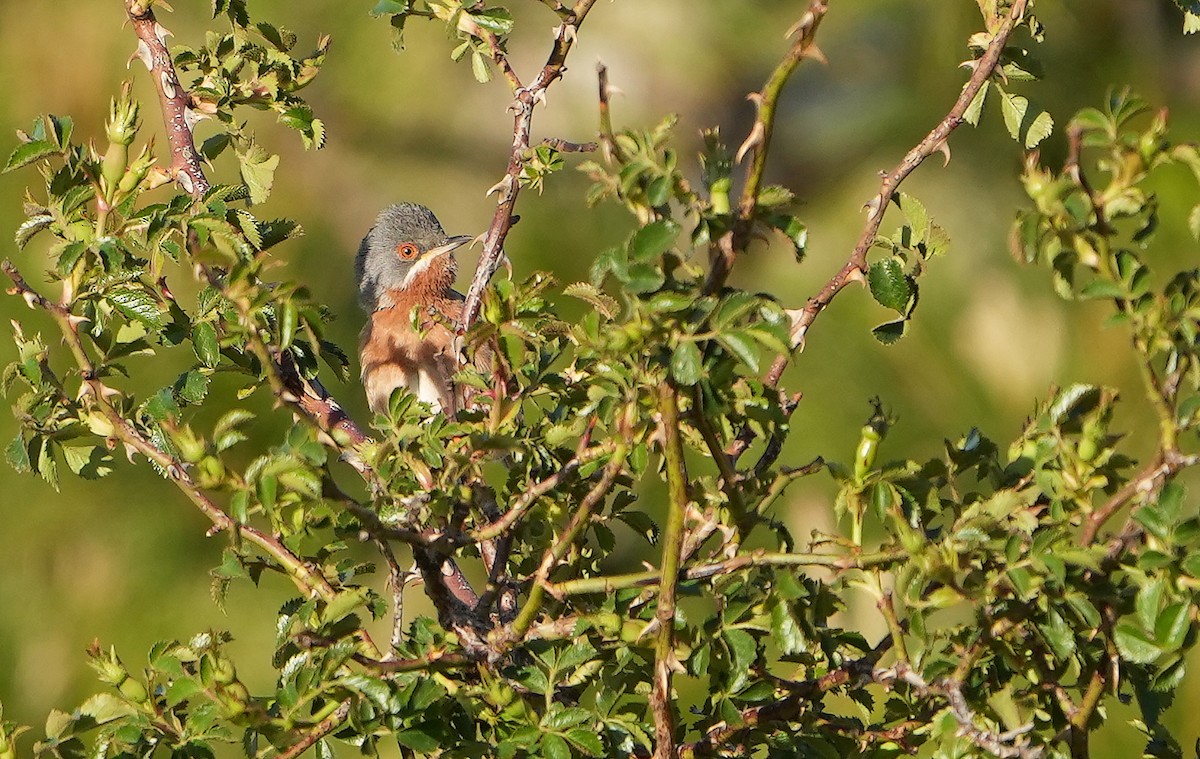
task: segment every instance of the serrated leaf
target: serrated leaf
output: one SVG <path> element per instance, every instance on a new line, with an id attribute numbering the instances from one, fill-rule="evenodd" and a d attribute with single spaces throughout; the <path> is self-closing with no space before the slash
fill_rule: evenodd
<path id="1" fill-rule="evenodd" d="M 493 74 L 490 61 L 478 51 L 472 51 L 471 58 L 472 73 L 477 82 L 484 83 L 491 81 Z"/>
<path id="2" fill-rule="evenodd" d="M 594 757 L 601 757 L 605 755 L 604 743 L 595 732 L 583 727 L 570 730 L 565 734 L 568 741 L 587 756 Z"/>
<path id="3" fill-rule="evenodd" d="M 418 728 L 410 728 L 396 733 L 396 740 L 399 744 L 412 750 L 424 753 L 430 753 L 436 751 L 440 746 L 439 741 L 427 732 Z"/>
<path id="4" fill-rule="evenodd" d="M 23 435 L 19 432 L 16 437 L 6 446 L 5 451 L 6 459 L 12 468 L 20 473 L 26 473 L 31 471 L 31 464 L 27 447 Z"/>
<path id="5" fill-rule="evenodd" d="M 100 693 L 89 697 L 79 708 L 80 712 L 91 717 L 97 724 L 102 724 L 134 714 L 136 710 L 132 705 L 125 702 L 112 694 L 106 693 Z"/>
<path id="6" fill-rule="evenodd" d="M 907 318 L 881 324 L 872 329 L 873 336 L 881 343 L 885 345 L 890 345 L 895 343 L 903 336 L 906 331 L 908 321 Z"/>
<path id="7" fill-rule="evenodd" d="M 553 734 L 545 734 L 541 740 L 542 756 L 546 759 L 571 759 L 572 755 L 571 749 L 565 740 L 560 736 Z"/>
<path id="8" fill-rule="evenodd" d="M 14 240 L 19 248 L 23 248 L 36 234 L 50 226 L 53 220 L 53 216 L 46 214 L 41 214 L 29 218 L 19 226 L 14 236 Z"/>
<path id="9" fill-rule="evenodd" d="M 35 140 L 20 145 L 15 149 L 8 159 L 4 168 L 0 173 L 6 173 L 43 158 L 60 152 L 59 148 L 51 142 L 43 140 Z"/>
<path id="10" fill-rule="evenodd" d="M 37 460 L 36 471 L 55 491 L 59 491 L 59 483 L 57 463 L 54 453 L 55 443 L 49 438 L 41 438 Z"/>
<path id="11" fill-rule="evenodd" d="M 565 295 L 585 301 L 594 307 L 600 314 L 609 319 L 615 318 L 620 309 L 617 301 L 601 291 L 595 286 L 589 283 L 577 282 L 567 286 L 562 290 Z"/>
<path id="12" fill-rule="evenodd" d="M 410 4 L 409 0 L 379 0 L 370 11 L 371 16 L 377 18 L 387 15 L 398 14 L 402 14 L 407 12 Z"/>
<path id="13" fill-rule="evenodd" d="M 196 323 L 193 328 L 191 337 L 195 354 L 202 364 L 209 368 L 215 368 L 220 360 L 219 343 L 215 326 L 210 321 Z"/>
<path id="14" fill-rule="evenodd" d="M 1122 657 L 1128 661 L 1138 664 L 1148 664 L 1153 662 L 1162 654 L 1162 650 L 1137 626 L 1126 621 L 1118 624 L 1114 631 L 1114 638 Z"/>
<path id="15" fill-rule="evenodd" d="M 280 160 L 278 155 L 271 155 L 256 144 L 252 144 L 246 151 L 238 153 L 241 177 L 248 190 L 251 204 L 259 204 L 264 202 L 268 199 L 273 185 L 274 175 Z"/>
<path id="16" fill-rule="evenodd" d="M 193 370 L 181 375 L 175 386 L 180 398 L 193 405 L 201 403 L 207 395 L 209 383 L 209 376 L 199 371 Z"/>
<path id="17" fill-rule="evenodd" d="M 728 350 L 753 373 L 759 373 L 759 356 L 756 343 L 752 336 L 741 330 L 734 330 L 721 333 L 717 338 L 719 343 Z"/>
<path id="18" fill-rule="evenodd" d="M 497 35 L 506 35 L 512 32 L 514 24 L 511 12 L 501 7 L 495 7 L 473 12 L 470 16 L 472 20 L 485 30 Z"/>
<path id="19" fill-rule="evenodd" d="M 1033 115 L 1030 110 L 1029 100 L 1022 96 L 1011 94 L 997 87 L 1001 95 L 1002 112 L 1006 126 L 1011 136 L 1027 148 L 1033 148 L 1051 133 L 1053 126 L 1053 120 L 1048 113 L 1043 111 Z"/>
<path id="20" fill-rule="evenodd" d="M 990 86 L 990 82 L 985 81 L 978 91 L 965 111 L 963 115 L 964 120 L 973 126 L 977 126 Z"/>
<path id="21" fill-rule="evenodd" d="M 685 341 L 676 346 L 672 354 L 671 363 L 671 369 L 672 375 L 679 384 L 686 386 L 695 385 L 703 376 L 703 358 L 699 349 L 694 341 Z"/>
<path id="22" fill-rule="evenodd" d="M 877 302 L 900 313 L 905 313 L 913 293 L 912 285 L 904 270 L 902 261 L 895 256 L 873 263 L 868 269 L 868 281 L 871 293 Z"/>
<path id="23" fill-rule="evenodd" d="M 162 309 L 156 300 L 145 290 L 132 288 L 120 288 L 110 291 L 107 295 L 107 300 L 121 313 L 128 318 L 133 319 L 141 323 L 150 330 L 155 331 L 161 330 L 164 324 Z"/>
<path id="24" fill-rule="evenodd" d="M 659 220 L 637 230 L 631 238 L 628 244 L 630 260 L 636 262 L 647 262 L 656 259 L 673 245 L 679 234 L 679 226 L 670 220 Z"/>
<path id="25" fill-rule="evenodd" d="M 769 185 L 761 190 L 758 197 L 758 206 L 765 208 L 771 208 L 788 204 L 792 202 L 795 198 L 795 194 L 789 189 L 785 187 L 777 185 Z"/>

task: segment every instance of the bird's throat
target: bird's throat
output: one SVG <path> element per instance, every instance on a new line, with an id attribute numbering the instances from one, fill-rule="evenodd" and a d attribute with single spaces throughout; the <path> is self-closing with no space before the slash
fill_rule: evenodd
<path id="1" fill-rule="evenodd" d="M 431 259 L 423 260 L 415 264 L 406 277 L 403 285 L 399 290 L 405 294 L 405 300 L 415 300 L 419 302 L 443 298 L 453 285 L 457 270 L 456 262 L 452 255 L 444 254 Z"/>

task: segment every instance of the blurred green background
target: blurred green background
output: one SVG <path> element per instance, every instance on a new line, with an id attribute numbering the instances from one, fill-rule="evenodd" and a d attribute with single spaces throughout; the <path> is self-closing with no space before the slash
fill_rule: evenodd
<path id="1" fill-rule="evenodd" d="M 845 292 L 818 322 L 784 382 L 805 395 L 785 462 L 800 464 L 818 454 L 847 461 L 876 394 L 900 417 L 884 454 L 925 459 L 974 425 L 1004 445 L 1050 385 L 1082 381 L 1119 386 L 1127 403 L 1117 421 L 1138 457 L 1147 453 L 1146 409 L 1120 333 L 1102 329 L 1103 307 L 1064 304 L 1052 293 L 1046 272 L 1016 265 L 1006 251 L 1007 227 L 1023 197 L 1016 179 L 1022 152 L 1007 136 L 993 102 L 979 130 L 964 126 L 951 140 L 954 158 L 945 169 L 937 156 L 906 184 L 953 238 L 952 254 L 932 265 L 912 332 L 895 346 L 880 347 L 868 332 L 889 316 L 856 287 Z M 431 205 L 451 234 L 482 232 L 495 206 L 483 193 L 502 175 L 512 131 L 504 84 L 476 85 L 467 65 L 454 65 L 441 27 L 411 22 L 404 54 L 391 52 L 387 23 L 369 18 L 370 0 L 320 4 L 259 0 L 251 13 L 297 31 L 304 49 L 326 32 L 335 40 L 326 68 L 305 94 L 328 127 L 328 147 L 312 153 L 266 116 L 253 120 L 264 143 L 283 156 L 272 199 L 260 215 L 296 217 L 308 235 L 277 250 L 278 276 L 299 279 L 338 313 L 331 337 L 352 352 L 362 318 L 353 301 L 352 255 L 379 207 L 402 199 Z M 232 630 L 243 673 L 254 687 L 267 688 L 275 609 L 292 590 L 268 579 L 265 593 L 235 584 L 224 614 L 212 603 L 208 571 L 220 560 L 221 538 L 205 539 L 206 520 L 145 466 L 119 463 L 117 475 L 93 484 L 66 478 L 58 494 L 42 481 L 0 467 L 0 695 L 7 717 L 39 726 L 49 708 L 70 709 L 97 687 L 82 652 L 92 639 L 115 645 L 135 668 L 153 642 L 215 627 Z M 801 267 L 781 245 L 760 245 L 735 271 L 735 284 L 771 292 L 792 308 L 803 303 L 849 255 L 882 169 L 890 168 L 949 109 L 964 79 L 965 38 L 980 25 L 970 0 L 862 0 L 834 3 L 818 36 L 829 65 L 805 64 L 786 91 L 778 122 L 769 179 L 795 189 L 810 230 L 810 255 Z M 699 147 L 699 129 L 715 126 L 736 146 L 753 118 L 744 94 L 757 89 L 786 46 L 783 36 L 806 2 L 623 1 L 597 4 L 571 57 L 570 70 L 535 119 L 535 134 L 585 142 L 596 132 L 595 61 L 609 65 L 616 125 L 648 126 L 670 111 L 680 115 L 676 146 L 689 159 Z M 1100 104 L 1110 85 L 1130 86 L 1156 106 L 1170 106 L 1175 140 L 1200 140 L 1200 46 L 1180 33 L 1182 17 L 1169 0 L 1040 0 L 1037 10 L 1047 26 L 1044 82 L 1014 87 L 1064 123 L 1077 108 Z M 41 112 L 73 115 L 76 139 L 101 138 L 109 97 L 131 75 L 145 104 L 146 134 L 158 133 L 157 106 L 143 67 L 125 68 L 134 40 L 118 0 L 82 3 L 0 2 L 0 128 L 0 152 Z M 566 282 L 584 278 L 594 254 L 628 234 L 632 222 L 615 206 L 584 214 L 585 177 L 569 170 L 553 178 L 545 195 L 524 194 L 508 250 L 518 277 L 545 268 Z M 1154 259 L 1159 275 L 1196 264 L 1196 246 L 1182 220 L 1199 193 L 1182 171 L 1160 181 L 1165 216 Z M 519 72 L 528 76 L 545 60 L 555 19 L 539 2 L 511 0 L 519 25 L 509 48 Z M 822 475 L 797 487 L 786 510 L 797 535 L 832 527 L 830 481 Z M 182 45 L 195 44 L 209 25 L 209 3 L 179 0 L 162 20 Z M 1123 709 L 1112 713 L 1095 757 L 1133 757 L 1142 747 Z M 0 177 L 0 231 L 19 225 L 24 187 L 38 182 L 29 169 Z M 1200 676 L 1192 675 L 1170 715 L 1185 747 L 1200 734 L 1189 708 L 1200 695 Z M 9 242 L 0 245 L 34 283 L 42 283 L 43 249 L 36 243 L 21 253 Z M 12 298 L 3 298 L 0 312 L 50 336 L 48 323 Z M 365 417 L 359 388 L 330 379 L 329 385 L 357 417 Z M 280 430 L 291 421 L 257 396 L 247 401 Z M 1058 132 L 1041 148 L 1049 161 L 1061 161 L 1063 146 Z M 236 169 L 222 160 L 211 170 L 218 181 L 236 181 Z M 847 623 L 878 630 L 870 614 L 849 612 Z M 0 441 L 12 439 L 16 422 L 3 415 Z M 0 363 L 16 356 L 10 340 L 2 341 Z"/>

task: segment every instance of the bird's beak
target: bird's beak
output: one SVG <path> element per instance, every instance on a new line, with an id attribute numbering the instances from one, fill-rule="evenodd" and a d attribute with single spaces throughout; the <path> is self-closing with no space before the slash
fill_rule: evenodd
<path id="1" fill-rule="evenodd" d="M 447 242 L 442 245 L 429 249 L 423 258 L 433 258 L 444 254 L 449 253 L 462 246 L 473 241 L 475 238 L 469 235 L 457 235 L 449 238 Z"/>

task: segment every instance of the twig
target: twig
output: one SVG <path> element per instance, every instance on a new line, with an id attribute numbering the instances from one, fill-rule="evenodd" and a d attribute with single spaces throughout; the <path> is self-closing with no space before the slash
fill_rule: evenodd
<path id="1" fill-rule="evenodd" d="M 355 661 L 380 674 L 391 675 L 414 672 L 439 672 L 462 668 L 475 664 L 478 660 L 476 656 L 437 649 L 417 658 L 403 659 L 387 659 L 379 660 L 361 656 L 354 656 Z"/>
<path id="2" fill-rule="evenodd" d="M 794 684 L 786 697 L 774 702 L 749 708 L 743 711 L 737 724 L 733 725 L 722 723 L 710 729 L 703 738 L 693 743 L 680 746 L 679 753 L 680 759 L 690 759 L 715 753 L 736 737 L 761 725 L 793 719 L 804 704 L 839 687 L 855 682 L 870 679 L 877 661 L 892 647 L 892 638 L 886 637 L 873 649 L 862 657 L 833 670 L 820 677 Z"/>
<path id="3" fill-rule="evenodd" d="M 823 56 L 815 44 L 816 31 L 828 9 L 827 0 L 810 0 L 809 7 L 801 19 L 788 33 L 795 38 L 790 48 L 771 74 L 760 93 L 753 93 L 748 97 L 756 106 L 756 118 L 749 134 L 738 151 L 739 160 L 747 153 L 754 155 L 746 172 L 746 178 L 739 204 L 730 229 L 716 241 L 713 252 L 712 266 L 705 284 L 705 292 L 710 294 L 720 290 L 731 271 L 738 253 L 744 250 L 750 238 L 772 137 L 777 103 L 784 87 L 801 61 L 808 57 L 823 61 Z"/>
<path id="4" fill-rule="evenodd" d="M 618 475 L 623 470 L 628 449 L 623 441 L 618 446 L 597 482 L 582 499 L 566 529 L 546 552 L 531 580 L 531 586 L 525 603 L 501 639 L 499 648 L 504 651 L 523 639 L 531 627 L 543 604 L 545 595 L 550 586 L 547 581 L 551 573 L 590 522 L 593 511 L 607 495 Z"/>
<path id="5" fill-rule="evenodd" d="M 541 144 L 552 148 L 559 152 L 570 153 L 584 153 L 593 152 L 597 150 L 599 146 L 597 142 L 576 143 L 557 138 L 545 138 Z"/>
<path id="6" fill-rule="evenodd" d="M 1001 759 L 1039 759 L 1045 754 L 1041 747 L 1032 746 L 1020 739 L 1034 728 L 1031 724 L 1005 733 L 997 733 L 983 729 L 976 722 L 976 716 L 962 692 L 962 683 L 952 678 L 944 679 L 934 683 L 928 683 L 906 663 L 898 663 L 893 667 L 875 670 L 871 677 L 881 685 L 892 685 L 898 682 L 904 682 L 921 698 L 940 698 L 946 702 L 959 725 L 959 733 L 968 738 L 980 748 Z"/>
<path id="7" fill-rule="evenodd" d="M 926 158 L 942 149 L 951 133 L 964 122 L 963 115 L 985 82 L 993 75 L 1008 40 L 1018 24 L 1024 17 L 1028 0 L 1015 0 L 1008 15 L 1000 25 L 984 53 L 974 64 L 973 73 L 950 111 L 919 143 L 910 150 L 896 167 L 884 175 L 879 193 L 869 201 L 867 222 L 849 260 L 825 285 L 818 294 L 810 298 L 802 310 L 794 316 L 792 328 L 792 343 L 794 347 L 802 345 L 809 327 L 840 291 L 852 281 L 863 281 L 867 272 L 867 253 L 874 242 L 889 202 L 901 184 Z M 775 362 L 786 364 L 786 355 Z M 771 375 L 776 373 L 776 365 L 772 365 Z"/>
<path id="8" fill-rule="evenodd" d="M 703 389 L 698 382 L 694 387 L 692 398 L 692 405 L 690 417 L 693 424 L 700 433 L 721 475 L 719 483 L 739 528 L 747 528 L 745 521 L 747 517 L 746 509 L 740 485 L 741 479 L 734 467 L 735 462 L 722 448 L 716 432 L 703 407 Z"/>
<path id="9" fill-rule="evenodd" d="M 1079 539 L 1081 545 L 1090 545 L 1095 539 L 1100 529 L 1116 512 L 1135 499 L 1142 498 L 1161 489 L 1167 480 L 1183 469 L 1200 463 L 1200 455 L 1185 455 L 1176 450 L 1162 451 L 1140 472 L 1109 498 L 1105 504 L 1091 513 L 1085 523 Z"/>
<path id="10" fill-rule="evenodd" d="M 563 465 L 561 469 L 548 477 L 529 486 L 503 515 L 470 533 L 471 541 L 478 542 L 493 539 L 509 531 L 516 522 L 520 520 L 537 501 L 541 497 L 555 489 L 566 479 L 574 474 L 580 466 L 615 450 L 615 444 L 611 442 L 588 449 L 589 435 L 585 435 L 581 440 L 574 456 Z"/>
<path id="11" fill-rule="evenodd" d="M 302 754 L 318 741 L 336 729 L 345 721 L 349 714 L 353 701 L 348 698 L 341 702 L 332 714 L 321 721 L 307 732 L 301 739 L 284 751 L 277 755 L 277 759 L 294 759 Z"/>
<path id="12" fill-rule="evenodd" d="M 183 463 L 155 445 L 133 427 L 108 399 L 116 392 L 102 383 L 79 335 L 78 322 L 66 307 L 47 298 L 31 288 L 11 261 L 5 260 L 0 265 L 0 269 L 15 285 L 6 292 L 21 296 L 29 305 L 46 311 L 57 324 L 81 374 L 86 393 L 83 402 L 92 405 L 106 417 L 112 426 L 116 437 L 131 450 L 142 454 L 155 463 L 214 525 L 209 534 L 221 531 L 235 532 L 264 551 L 282 566 L 302 593 L 316 595 L 328 603 L 338 594 L 322 574 L 305 563 L 278 540 L 248 525 L 238 523 L 216 504 L 192 479 Z"/>
<path id="13" fill-rule="evenodd" d="M 139 40 L 138 55 L 147 66 L 157 87 L 168 140 L 172 149 L 172 169 L 183 187 L 198 202 L 209 189 L 194 142 L 192 132 L 195 116 L 189 110 L 187 91 L 181 85 L 165 42 L 166 31 L 157 21 L 152 10 L 138 0 L 126 0 L 126 9 Z M 365 464 L 352 451 L 348 452 L 342 447 L 346 442 L 355 445 L 365 440 L 366 436 L 319 383 L 302 377 L 291 360 L 271 351 L 251 329 L 250 345 L 262 363 L 277 397 L 290 405 L 317 426 L 368 480 L 373 476 Z M 415 548 L 414 552 L 431 596 L 434 600 L 472 606 L 477 599 L 468 581 L 453 561 L 424 548 Z M 457 608 L 448 606 L 444 611 L 444 618 L 460 620 Z M 206 268 L 202 268 L 209 281 L 220 287 L 219 278 Z"/>
<path id="14" fill-rule="evenodd" d="M 748 568 L 764 566 L 817 566 L 839 571 L 851 569 L 864 569 L 898 563 L 908 558 L 908 553 L 900 548 L 868 554 L 844 555 L 805 553 L 770 553 L 760 549 L 722 561 L 696 565 L 683 571 L 681 579 L 687 581 L 702 580 L 725 575 Z M 553 584 L 549 587 L 555 596 L 562 596 L 593 593 L 612 593 L 620 589 L 636 587 L 648 587 L 658 584 L 662 575 L 654 569 L 641 572 L 574 579 Z"/>
<path id="15" fill-rule="evenodd" d="M 675 743 L 675 716 L 672 701 L 672 672 L 681 667 L 674 653 L 676 601 L 684 533 L 684 523 L 689 497 L 687 489 L 688 480 L 680 430 L 678 390 L 672 381 L 660 383 L 658 404 L 663 442 L 668 493 L 668 508 L 662 543 L 662 552 L 655 619 L 657 624 L 652 688 L 649 703 L 655 726 L 655 744 L 654 759 L 675 759 L 677 755 Z M 715 445 L 715 455 L 723 455 Z M 727 486 L 735 487 L 731 481 Z"/>
<path id="16" fill-rule="evenodd" d="M 476 320 L 481 304 L 484 289 L 501 264 L 505 239 L 513 223 L 513 214 L 520 189 L 519 176 L 524 165 L 526 152 L 529 148 L 533 114 L 537 104 L 545 101 L 547 88 L 563 74 L 567 57 L 574 44 L 577 32 L 597 0 L 578 0 L 569 13 L 561 16 L 562 20 L 556 31 L 553 48 L 544 66 L 530 86 L 518 89 L 512 107 L 515 111 L 512 144 L 505 175 L 492 189 L 500 194 L 498 205 L 489 228 L 485 234 L 480 258 L 464 304 L 459 331 L 465 333 Z"/>

